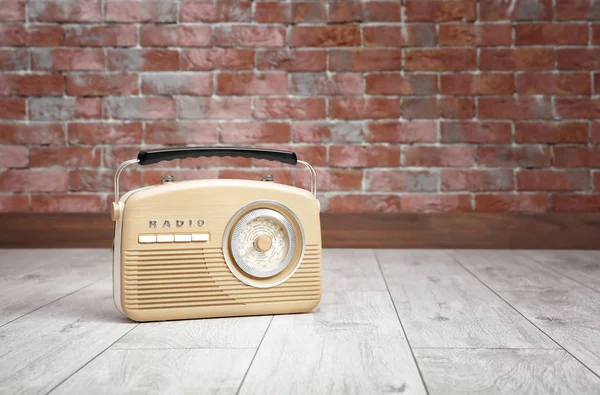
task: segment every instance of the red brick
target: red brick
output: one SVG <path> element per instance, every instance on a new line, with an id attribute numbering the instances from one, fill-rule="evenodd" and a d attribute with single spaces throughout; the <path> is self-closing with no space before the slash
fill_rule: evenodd
<path id="1" fill-rule="evenodd" d="M 28 13 L 30 21 L 49 22 L 55 22 L 59 23 L 64 22 L 102 22 L 102 5 L 100 0 L 88 0 L 84 1 L 72 0 L 48 0 L 38 1 L 29 1 Z"/>
<path id="2" fill-rule="evenodd" d="M 342 146 L 330 146 L 329 161 L 331 166 L 340 167 L 396 167 L 400 165 L 400 149 L 396 146 L 371 146 L 346 145 Z"/>
<path id="3" fill-rule="evenodd" d="M 293 138 L 294 142 L 307 143 L 359 143 L 364 142 L 365 134 L 361 122 L 349 122 L 345 121 L 339 122 L 307 121 L 309 122 L 294 122 L 292 126 L 293 130 Z"/>
<path id="4" fill-rule="evenodd" d="M 64 83 L 62 75 L 28 75 L 4 74 L 0 76 L 0 96 L 5 96 L 18 95 L 23 96 L 62 95 L 64 90 Z"/>
<path id="5" fill-rule="evenodd" d="M 406 0 L 405 5 L 405 13 L 406 21 L 410 22 L 419 21 L 430 21 L 439 22 L 472 20 L 476 19 L 476 0 L 450 0 L 446 1 L 430 0 Z"/>
<path id="6" fill-rule="evenodd" d="M 351 46 L 357 46 L 361 44 L 361 38 L 360 27 L 357 25 L 334 25 L 330 26 L 293 26 L 290 32 L 290 46 L 295 47 L 328 47 Z"/>
<path id="7" fill-rule="evenodd" d="M 505 194 L 498 193 L 494 194 L 481 194 L 475 195 L 476 212 L 535 212 L 542 213 L 547 211 L 548 201 L 547 195 L 543 193 L 523 194 Z"/>
<path id="8" fill-rule="evenodd" d="M 182 52 L 182 68 L 185 70 L 237 70 L 252 69 L 254 65 L 254 51 L 245 49 L 230 49 L 214 48 L 212 49 L 184 49 Z"/>
<path id="9" fill-rule="evenodd" d="M 411 49 L 406 51 L 405 70 L 444 71 L 476 69 L 477 54 L 474 48 L 464 49 Z"/>
<path id="10" fill-rule="evenodd" d="M 436 123 L 433 121 L 426 121 L 394 122 L 386 121 L 384 122 L 370 122 L 368 125 L 368 133 L 366 141 L 373 143 L 422 143 L 435 142 L 437 138 Z"/>
<path id="11" fill-rule="evenodd" d="M 111 22 L 177 22 L 177 3 L 168 1 L 141 1 L 115 0 L 107 0 L 105 7 L 105 20 Z"/>
<path id="12" fill-rule="evenodd" d="M 563 143 L 587 143 L 588 139 L 588 126 L 587 122 L 517 122 L 515 125 L 515 141 L 519 143 L 546 143 L 550 144 Z"/>
<path id="13" fill-rule="evenodd" d="M 326 106 L 325 99 L 321 98 L 289 98 L 284 97 L 280 98 L 258 98 L 254 100 L 254 114 L 257 119 L 267 119 L 271 118 L 278 119 L 283 119 L 287 118 L 296 119 L 316 119 L 325 118 L 326 112 Z"/>
<path id="14" fill-rule="evenodd" d="M 219 46 L 263 47 L 282 47 L 285 43 L 285 28 L 281 26 L 247 25 L 228 25 L 224 26 L 215 26 L 213 30 L 214 38 L 214 43 Z"/>
<path id="15" fill-rule="evenodd" d="M 28 69 L 29 57 L 27 49 L 17 48 L 19 49 L 0 49 L 0 70 L 24 70 Z"/>
<path id="16" fill-rule="evenodd" d="M 4 123 L 0 122 L 0 143 L 18 144 L 61 145 L 65 144 L 65 133 L 63 125 L 58 123 L 42 123 L 38 122 L 25 124 L 21 123 L 17 124 L 8 122 Z"/>
<path id="17" fill-rule="evenodd" d="M 268 69 L 273 70 L 286 70 L 291 72 L 306 71 L 322 71 L 326 69 L 327 59 L 327 52 L 323 50 L 265 50 L 257 52 L 256 66 L 260 70 Z M 249 68 L 253 68 L 251 63 Z"/>
<path id="18" fill-rule="evenodd" d="M 329 69 L 337 71 L 367 71 L 374 70 L 378 71 L 393 70 L 400 70 L 402 66 L 402 51 L 398 49 L 357 49 L 349 50 L 331 50 L 329 53 Z"/>
<path id="19" fill-rule="evenodd" d="M 215 144 L 218 142 L 217 129 L 217 124 L 213 121 L 156 121 L 146 124 L 145 142 L 148 144 L 177 144 L 181 145 L 192 144 Z"/>
<path id="20" fill-rule="evenodd" d="M 72 46 L 99 47 L 131 47 L 137 45 L 137 28 L 133 25 L 112 25 L 90 26 L 72 25 L 70 26 L 65 26 L 65 46 Z"/>
<path id="21" fill-rule="evenodd" d="M 260 23 L 298 23 L 323 22 L 327 20 L 327 12 L 324 4 L 308 2 L 306 3 L 289 3 L 267 2 L 255 2 L 255 20 Z"/>
<path id="22" fill-rule="evenodd" d="M 439 179 L 439 172 L 428 170 L 367 170 L 365 174 L 366 186 L 366 191 L 387 192 L 434 192 L 438 190 Z"/>
<path id="23" fill-rule="evenodd" d="M 317 169 L 317 191 L 356 191 L 361 189 L 363 174 L 362 170 L 348 169 Z M 310 187 L 310 173 L 304 170 L 294 172 L 294 185 L 297 187 L 308 190 Z"/>
<path id="24" fill-rule="evenodd" d="M 443 24 L 439 25 L 439 44 L 442 46 L 509 46 L 512 42 L 512 27 L 509 23 L 503 24 L 477 24 L 479 25 L 458 23 L 456 24 Z"/>
<path id="25" fill-rule="evenodd" d="M 551 198 L 551 210 L 554 212 L 566 212 L 570 213 L 581 212 L 600 212 L 600 195 L 567 194 L 553 194 Z"/>
<path id="26" fill-rule="evenodd" d="M 554 146 L 554 166 L 559 167 L 577 167 L 600 168 L 600 146 Z"/>
<path id="27" fill-rule="evenodd" d="M 401 197 L 401 212 L 408 212 L 433 213 L 446 212 L 472 212 L 471 196 L 467 194 L 409 194 Z"/>
<path id="28" fill-rule="evenodd" d="M 177 50 L 165 49 L 131 49 L 111 50 L 109 49 L 107 53 L 108 65 L 108 70 L 129 70 L 152 71 L 170 71 L 179 69 L 179 53 Z"/>
<path id="29" fill-rule="evenodd" d="M 291 138 L 290 123 L 272 122 L 229 122 L 227 123 L 221 123 L 220 141 L 224 143 L 241 144 L 266 143 L 283 143 L 290 142 Z"/>
<path id="30" fill-rule="evenodd" d="M 514 189 L 513 176 L 513 171 L 510 169 L 443 169 L 441 172 L 441 187 L 442 191 L 505 191 Z"/>
<path id="31" fill-rule="evenodd" d="M 398 99 L 378 98 L 364 98 L 329 98 L 329 107 L 330 117 L 336 119 L 369 119 L 396 118 L 400 116 L 400 103 Z"/>
<path id="32" fill-rule="evenodd" d="M 587 45 L 589 36 L 588 26 L 584 24 L 564 24 L 544 23 L 542 24 L 537 23 L 533 24 L 520 24 L 515 26 L 515 45 Z"/>
<path id="33" fill-rule="evenodd" d="M 480 166 L 493 167 L 522 167 L 526 168 L 537 167 L 549 167 L 551 164 L 551 154 L 550 150 L 547 146 L 537 145 L 526 145 L 513 147 L 505 145 L 498 145 L 496 146 L 482 146 L 478 147 L 477 156 L 477 161 Z"/>
<path id="34" fill-rule="evenodd" d="M 480 70 L 545 70 L 554 68 L 554 50 L 551 48 L 482 48 L 480 54 Z"/>
<path id="35" fill-rule="evenodd" d="M 211 73 L 188 73 L 176 72 L 174 73 L 164 73 L 144 74 L 142 81 L 142 93 L 153 95 L 212 95 L 213 91 L 213 79 Z"/>
<path id="36" fill-rule="evenodd" d="M 592 29 L 591 36 L 592 44 L 596 45 L 600 44 L 600 24 L 596 23 L 595 23 L 593 24 L 592 25 Z"/>
<path id="37" fill-rule="evenodd" d="M 174 46 L 185 47 L 189 46 L 200 47 L 207 47 L 212 45 L 211 26 L 201 25 L 197 26 L 177 25 L 143 25 L 140 29 L 140 42 L 142 46 L 149 47 L 167 47 Z"/>
<path id="38" fill-rule="evenodd" d="M 600 48 L 559 48 L 556 50 L 557 64 L 558 69 L 567 70 L 597 70 L 600 66 Z"/>
<path id="39" fill-rule="evenodd" d="M 420 98 L 404 98 L 402 103 L 403 115 L 406 119 L 422 118 L 429 119 L 443 117 L 441 118 L 461 119 L 474 117 L 475 113 L 475 103 L 473 98 L 457 97 L 444 97 L 440 98 L 430 97 L 424 97 Z"/>
<path id="40" fill-rule="evenodd" d="M 437 76 L 429 74 L 411 74 L 389 73 L 373 73 L 366 76 L 366 93 L 380 95 L 429 95 L 437 93 Z"/>
<path id="41" fill-rule="evenodd" d="M 593 173 L 594 177 L 594 181 L 593 179 L 594 187 L 594 191 L 599 192 L 600 190 L 600 172 L 595 172 Z"/>
<path id="42" fill-rule="evenodd" d="M 363 33 L 364 46 L 369 47 L 377 46 L 390 47 L 417 46 L 431 46 L 435 45 L 436 36 L 435 31 L 435 26 L 430 24 L 412 24 L 410 25 L 397 26 L 395 25 L 378 25 L 372 26 L 366 25 L 362 27 Z"/>
<path id="43" fill-rule="evenodd" d="M 279 72 L 267 73 L 259 73 L 245 72 L 243 73 L 219 73 L 217 76 L 217 84 L 216 93 L 220 95 L 273 95 L 280 94 L 284 95 L 288 93 L 288 81 L 287 74 Z"/>
<path id="44" fill-rule="evenodd" d="M 265 170 L 250 169 L 221 169 L 219 172 L 219 179 L 243 179 L 259 181 L 265 173 Z M 268 173 L 273 176 L 277 183 L 288 185 L 292 184 L 291 170 L 287 169 L 269 169 Z"/>
<path id="45" fill-rule="evenodd" d="M 441 140 L 445 143 L 460 143 L 487 144 L 510 143 L 512 140 L 512 130 L 510 122 L 452 122 L 442 121 L 441 126 Z"/>
<path id="46" fill-rule="evenodd" d="M 27 167 L 29 163 L 28 153 L 28 149 L 26 147 L 14 145 L 0 145 L 0 168 L 20 168 Z"/>
<path id="47" fill-rule="evenodd" d="M 479 118 L 483 119 L 548 119 L 552 117 L 551 97 L 539 96 L 537 97 L 501 97 L 482 97 L 478 99 Z"/>
<path id="48" fill-rule="evenodd" d="M 63 195 L 32 195 L 31 200 L 31 210 L 35 212 L 105 212 L 105 202 L 102 196 L 98 195 L 77 195 L 65 194 Z"/>
<path id="49" fill-rule="evenodd" d="M 594 73 L 593 76 L 593 83 L 594 87 L 593 90 L 595 94 L 596 94 L 600 93 L 600 73 Z"/>
<path id="50" fill-rule="evenodd" d="M 166 119 L 175 118 L 176 112 L 175 102 L 172 98 L 162 97 L 124 97 L 112 96 L 104 99 L 104 105 L 103 105 L 105 116 L 117 119 Z"/>
<path id="51" fill-rule="evenodd" d="M 337 73 L 333 74 L 319 73 L 294 73 L 290 75 L 290 92 L 295 95 L 305 96 L 324 95 L 332 96 L 341 95 L 359 95 L 364 93 L 364 83 L 362 74 L 358 73 Z"/>
<path id="52" fill-rule="evenodd" d="M 102 117 L 102 101 L 98 98 L 83 98 L 63 97 L 51 98 L 46 96 L 41 98 L 29 98 L 29 119 L 34 120 L 60 120 L 83 119 L 94 119 Z"/>
<path id="53" fill-rule="evenodd" d="M 3 0 L 0 5 L 0 21 L 9 21 L 14 22 L 21 21 L 25 21 L 26 17 L 26 0 Z"/>
<path id="54" fill-rule="evenodd" d="M 0 45 L 5 46 L 61 46 L 63 43 L 63 30 L 60 26 L 52 25 L 36 25 L 26 26 L 19 24 L 0 24 Z"/>
<path id="55" fill-rule="evenodd" d="M 585 118 L 594 119 L 600 117 L 600 99 L 585 97 L 579 98 L 559 97 L 555 99 L 555 111 L 558 118 L 566 119 L 575 118 Z"/>
<path id="56" fill-rule="evenodd" d="M 0 119 L 24 119 L 26 114 L 26 103 L 25 99 L 17 98 L 0 98 Z"/>
<path id="57" fill-rule="evenodd" d="M 25 212 L 29 211 L 29 195 L 0 195 L 0 212 Z M 0 15 L 1 18 L 1 12 Z"/>
<path id="58" fill-rule="evenodd" d="M 538 0 L 534 1 L 526 0 L 517 0 L 508 2 L 493 0 L 480 0 L 480 19 L 485 21 L 496 20 L 552 20 L 552 0 Z"/>
<path id="59" fill-rule="evenodd" d="M 525 94 L 565 95 L 580 94 L 591 94 L 590 81 L 590 77 L 588 73 L 563 73 L 559 74 L 553 73 L 524 73 L 517 75 L 517 92 Z"/>
<path id="60" fill-rule="evenodd" d="M 208 98 L 200 97 L 181 96 L 177 99 L 179 111 L 179 117 L 183 119 L 247 119 L 251 118 L 251 99 L 246 97 L 212 97 Z"/>
<path id="61" fill-rule="evenodd" d="M 556 2 L 556 20 L 596 20 L 600 19 L 600 10 L 595 0 L 561 0 Z"/>
<path id="62" fill-rule="evenodd" d="M 449 74 L 441 75 L 441 94 L 464 95 L 506 95 L 513 94 L 515 90 L 514 78 L 512 74 L 498 73 L 484 73 L 480 74 Z"/>
<path id="63" fill-rule="evenodd" d="M 442 167 L 455 167 L 472 166 L 475 162 L 475 147 L 465 145 L 455 146 L 414 146 L 408 147 L 404 152 L 404 165 L 409 166 Z"/>
<path id="64" fill-rule="evenodd" d="M 211 2 L 195 2 L 182 2 L 180 6 L 180 20 L 184 22 L 205 22 L 209 23 L 222 22 L 247 22 L 252 20 L 252 2 L 248 1 L 219 1 L 215 4 Z"/>
<path id="65" fill-rule="evenodd" d="M 16 169 L 12 170 L 5 170 L 0 173 L 0 190 L 18 192 L 54 192 L 67 190 L 67 173 L 63 170 L 35 169 Z"/>
<path id="66" fill-rule="evenodd" d="M 119 95 L 131 95 L 138 94 L 138 76 L 135 74 L 74 74 L 66 77 L 66 89 L 68 95 L 77 96 L 96 96 Z"/>
<path id="67" fill-rule="evenodd" d="M 593 144 L 594 143 L 600 143 L 600 122 L 592 122 L 592 130 L 591 135 Z"/>
<path id="68" fill-rule="evenodd" d="M 207 179 L 213 179 L 217 178 L 217 170 L 209 169 L 204 169 L 200 170 L 196 169 L 173 169 L 168 171 L 168 175 L 173 175 L 177 181 Z M 143 176 L 143 185 L 153 185 L 161 183 L 161 179 L 165 174 L 165 170 L 150 170 L 152 171 L 145 170 Z"/>
<path id="69" fill-rule="evenodd" d="M 590 186 L 590 177 L 589 170 L 546 170 L 537 169 L 533 170 L 522 170 L 517 173 L 517 190 L 563 191 L 589 190 Z"/>
<path id="70" fill-rule="evenodd" d="M 338 23 L 343 22 L 401 22 L 401 3 L 393 1 L 371 1 L 367 2 L 357 1 L 347 1 L 345 2 L 331 2 L 329 9 L 329 21 Z"/>
<path id="71" fill-rule="evenodd" d="M 51 166 L 74 167 L 98 167 L 101 163 L 101 149 L 97 147 L 92 148 L 86 147 L 34 147 L 30 149 L 30 167 L 47 167 Z"/>
<path id="72" fill-rule="evenodd" d="M 400 198 L 393 195 L 367 195 L 346 194 L 342 195 L 336 195 L 329 198 L 327 202 L 327 212 L 375 212 L 394 213 L 400 211 Z"/>
<path id="73" fill-rule="evenodd" d="M 69 144 L 83 144 L 87 145 L 98 144 L 104 144 L 109 141 L 112 144 L 141 144 L 142 140 L 142 123 L 119 123 L 115 124 L 111 123 L 89 123 L 69 123 L 68 128 Z"/>
<path id="74" fill-rule="evenodd" d="M 32 52 L 32 70 L 75 71 L 85 71 L 104 70 L 104 53 L 102 49 L 89 49 L 62 48 L 58 49 L 39 49 Z"/>
<path id="75" fill-rule="evenodd" d="M 114 171 L 107 169 L 95 169 L 91 170 L 81 169 L 78 169 L 69 171 L 69 191 L 82 192 L 105 192 L 113 190 Z M 121 173 L 120 185 L 123 191 L 141 187 L 142 185 L 142 172 L 131 169 Z"/>

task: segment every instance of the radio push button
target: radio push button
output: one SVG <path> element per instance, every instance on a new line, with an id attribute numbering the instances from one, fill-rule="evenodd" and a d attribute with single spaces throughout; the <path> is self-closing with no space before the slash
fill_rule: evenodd
<path id="1" fill-rule="evenodd" d="M 192 235 L 190 234 L 175 234 L 175 242 L 191 242 L 192 240 Z"/>
<path id="2" fill-rule="evenodd" d="M 155 235 L 140 235 L 138 238 L 138 242 L 141 243 L 156 243 L 157 239 L 157 236 Z"/>
<path id="3" fill-rule="evenodd" d="M 157 242 L 160 243 L 167 243 L 174 242 L 175 237 L 171 234 L 161 234 L 157 235 Z"/>
<path id="4" fill-rule="evenodd" d="M 202 233 L 200 234 L 193 234 L 191 235 L 192 239 L 192 242 L 208 242 L 210 239 L 210 235 L 207 233 Z"/>

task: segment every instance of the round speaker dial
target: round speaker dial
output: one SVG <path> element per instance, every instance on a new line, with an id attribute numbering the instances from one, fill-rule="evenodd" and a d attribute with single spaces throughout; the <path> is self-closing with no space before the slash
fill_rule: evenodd
<path id="1" fill-rule="evenodd" d="M 230 239 L 231 253 L 236 263 L 246 274 L 260 278 L 271 277 L 281 272 L 290 264 L 296 249 L 296 233 L 293 226 L 287 218 L 275 210 L 264 208 L 250 211 L 241 217 L 233 229 Z"/>

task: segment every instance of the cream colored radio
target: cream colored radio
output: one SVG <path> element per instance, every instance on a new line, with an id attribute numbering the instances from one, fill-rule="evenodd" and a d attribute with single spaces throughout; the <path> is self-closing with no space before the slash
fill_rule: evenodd
<path id="1" fill-rule="evenodd" d="M 293 152 L 255 149 L 182 147 L 174 149 L 143 150 L 137 157 L 120 165 L 115 174 L 115 201 L 112 208 L 112 217 L 115 224 L 113 255 L 114 301 L 118 310 L 135 321 L 144 321 L 308 312 L 316 307 L 321 297 L 321 243 L 319 203 L 316 197 L 316 172 L 310 164 L 297 159 Z M 177 181 L 169 176 L 164 176 L 161 184 L 129 191 L 119 198 L 119 176 L 126 167 L 133 164 L 144 165 L 184 158 L 213 156 L 239 156 L 305 165 L 311 173 L 311 191 L 276 183 L 267 176 L 260 180 L 205 180 Z"/>

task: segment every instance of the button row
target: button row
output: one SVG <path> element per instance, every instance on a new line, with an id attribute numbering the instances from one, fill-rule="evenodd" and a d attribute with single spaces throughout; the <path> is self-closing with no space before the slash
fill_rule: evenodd
<path id="1" fill-rule="evenodd" d="M 140 235 L 138 238 L 138 242 L 143 244 L 156 243 L 188 242 L 207 242 L 211 239 L 209 233 L 202 233 L 198 234 L 169 234 L 147 235 Z"/>

